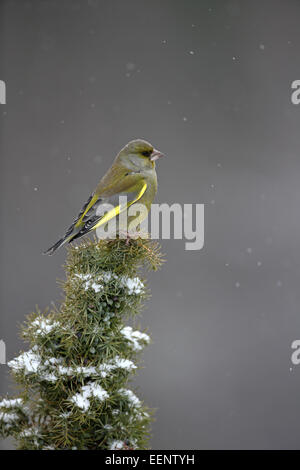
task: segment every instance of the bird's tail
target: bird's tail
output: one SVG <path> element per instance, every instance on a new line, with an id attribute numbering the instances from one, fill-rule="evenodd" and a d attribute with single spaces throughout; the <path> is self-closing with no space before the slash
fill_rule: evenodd
<path id="1" fill-rule="evenodd" d="M 52 246 L 44 252 L 42 253 L 45 255 L 51 255 L 58 249 L 72 238 L 73 237 L 68 236 L 64 236 L 66 237 L 63 237 L 59 240 Z"/>

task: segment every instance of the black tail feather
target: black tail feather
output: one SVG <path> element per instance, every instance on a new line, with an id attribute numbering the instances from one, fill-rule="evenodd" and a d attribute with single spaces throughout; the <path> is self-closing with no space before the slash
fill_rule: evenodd
<path id="1" fill-rule="evenodd" d="M 51 255 L 66 242 L 66 237 L 62 238 L 58 241 L 52 246 L 47 250 L 44 252 L 42 253 L 45 255 Z"/>

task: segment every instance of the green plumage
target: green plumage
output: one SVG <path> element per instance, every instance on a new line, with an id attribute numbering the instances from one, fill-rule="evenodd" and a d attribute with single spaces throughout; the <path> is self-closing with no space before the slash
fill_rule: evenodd
<path id="1" fill-rule="evenodd" d="M 127 211 L 130 206 L 133 210 L 135 204 L 142 204 L 145 209 L 142 214 L 140 213 L 135 216 L 131 216 L 127 221 L 126 228 L 141 223 L 149 211 L 157 190 L 157 177 L 155 167 L 155 161 L 163 155 L 160 152 L 154 149 L 152 145 L 144 140 L 139 139 L 130 142 L 120 151 L 110 168 L 100 181 L 95 190 L 84 205 L 79 214 L 61 239 L 48 249 L 45 253 L 51 255 L 61 246 L 65 243 L 70 242 L 81 237 L 107 223 L 111 218 L 118 217 L 117 211 L 122 212 Z M 101 209 L 104 204 L 112 204 L 116 210 L 112 210 L 108 216 L 98 215 Z M 118 196 L 127 196 L 128 203 L 126 207 L 118 209 Z M 119 224 L 118 228 L 120 232 L 124 227 Z"/>

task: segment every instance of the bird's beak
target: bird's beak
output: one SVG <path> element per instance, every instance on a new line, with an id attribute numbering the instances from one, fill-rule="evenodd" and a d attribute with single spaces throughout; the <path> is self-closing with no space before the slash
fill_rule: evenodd
<path id="1" fill-rule="evenodd" d="M 165 156 L 164 154 L 159 151 L 155 149 L 154 149 L 150 157 L 150 161 L 155 161 L 164 156 Z"/>

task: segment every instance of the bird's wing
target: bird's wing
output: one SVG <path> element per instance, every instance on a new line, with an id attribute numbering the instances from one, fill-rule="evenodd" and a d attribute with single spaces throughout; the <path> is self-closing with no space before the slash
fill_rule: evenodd
<path id="1" fill-rule="evenodd" d="M 107 203 L 116 206 L 119 202 L 119 196 L 122 195 L 127 196 L 128 202 L 131 203 L 135 202 L 140 198 L 139 193 L 143 188 L 145 183 L 143 178 L 139 172 L 129 172 L 123 167 L 112 167 L 102 179 L 93 194 L 89 198 L 72 224 L 67 231 L 69 234 L 76 228 L 80 227 L 89 219 L 94 215 L 98 207 L 103 203 Z M 145 187 L 141 195 L 145 192 Z"/>
<path id="2" fill-rule="evenodd" d="M 63 237 L 62 237 L 53 245 L 47 250 L 43 254 L 51 255 L 59 248 L 67 242 L 71 240 L 73 236 L 74 231 L 82 225 L 82 221 L 85 216 L 89 211 L 96 203 L 99 198 L 94 192 L 89 198 L 82 208 L 80 212 L 73 222 L 66 231 Z"/>
<path id="3" fill-rule="evenodd" d="M 126 210 L 133 204 L 139 201 L 147 189 L 147 184 L 144 179 L 140 179 L 138 187 L 131 188 L 129 192 L 123 191 L 120 193 L 106 197 L 101 196 L 93 207 L 90 208 L 85 214 L 82 219 L 81 228 L 69 241 L 75 240 L 105 224 L 115 217 L 116 217 L 121 213 Z M 101 210 L 101 204 L 105 210 L 106 205 L 108 204 L 112 206 L 106 213 L 97 215 L 95 209 Z M 126 196 L 126 203 L 121 204 L 119 200 L 119 196 Z"/>
<path id="4" fill-rule="evenodd" d="M 107 198 L 120 193 L 127 192 L 128 188 L 134 186 L 136 182 L 135 180 L 140 179 L 136 173 L 124 173 L 124 168 L 112 167 L 102 179 L 96 189 L 88 199 L 82 208 L 78 215 L 70 226 L 66 231 L 64 237 L 65 238 L 69 237 L 75 229 L 80 228 L 86 220 L 90 218 L 93 213 L 105 198 L 107 202 Z M 117 181 L 119 182 L 112 184 L 111 181 Z"/>
<path id="5" fill-rule="evenodd" d="M 76 218 L 66 231 L 63 237 L 59 239 L 56 243 L 43 253 L 52 255 L 58 248 L 64 244 L 82 236 L 97 227 L 101 218 L 105 217 L 103 224 L 117 215 L 122 211 L 116 200 L 120 194 L 128 196 L 128 205 L 131 205 L 139 199 L 145 191 L 147 186 L 139 172 L 131 172 L 121 166 L 113 165 L 100 182 L 96 189 L 84 205 Z M 113 204 L 114 208 L 103 216 L 96 215 L 97 208 L 104 202 Z"/>
<path id="6" fill-rule="evenodd" d="M 66 231 L 64 236 L 63 239 L 66 240 L 72 233 L 75 229 L 80 227 L 82 225 L 82 221 L 87 213 L 91 210 L 92 206 L 93 208 L 97 202 L 99 198 L 99 196 L 94 193 L 88 198 L 88 200 L 87 201 L 82 208 L 80 212 L 73 222 Z"/>

